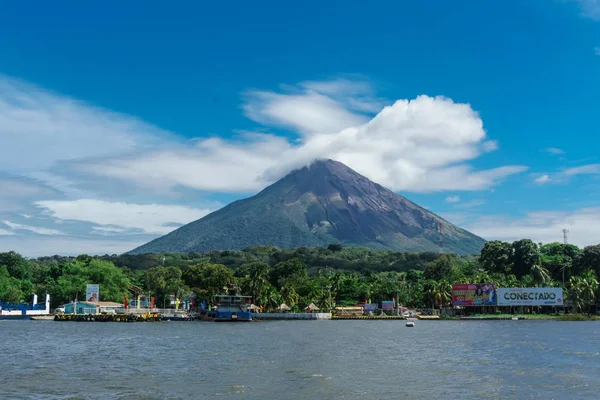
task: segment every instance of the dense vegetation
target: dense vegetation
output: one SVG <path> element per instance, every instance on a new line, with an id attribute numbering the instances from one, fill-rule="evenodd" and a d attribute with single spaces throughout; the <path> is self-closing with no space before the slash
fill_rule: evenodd
<path id="1" fill-rule="evenodd" d="M 402 304 L 412 307 L 443 307 L 451 304 L 451 283 L 491 282 L 504 287 L 564 286 L 566 295 L 579 310 L 588 311 L 597 299 L 600 270 L 600 245 L 582 248 L 558 243 L 540 244 L 524 239 L 511 243 L 492 241 L 486 243 L 479 256 L 458 256 L 454 254 L 381 252 L 332 244 L 325 248 L 301 248 L 285 250 L 267 246 L 249 248 L 242 251 L 228 251 L 204 253 L 170 253 L 160 254 L 62 257 L 58 256 L 26 259 L 14 252 L 0 253 L 0 300 L 7 302 L 26 301 L 31 293 L 51 293 L 53 307 L 84 296 L 86 283 L 100 283 L 100 300 L 122 302 L 124 296 L 130 297 L 139 290 L 156 298 L 157 304 L 161 304 L 166 296 L 173 295 L 183 298 L 208 299 L 221 292 L 227 283 L 235 282 L 244 294 L 253 295 L 254 303 L 273 310 L 283 302 L 297 310 L 313 302 L 325 310 L 337 305 L 348 305 L 363 301 L 378 302 L 395 298 Z"/>

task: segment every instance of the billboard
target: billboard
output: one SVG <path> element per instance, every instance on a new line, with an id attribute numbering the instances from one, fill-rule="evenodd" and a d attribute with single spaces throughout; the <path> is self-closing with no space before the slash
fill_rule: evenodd
<path id="1" fill-rule="evenodd" d="M 93 302 L 98 302 L 99 300 L 99 285 L 97 284 L 87 284 L 86 289 L 86 301 Z"/>
<path id="2" fill-rule="evenodd" d="M 452 284 L 452 297 L 454 306 L 496 306 L 496 284 L 480 283 L 478 284 Z"/>
<path id="3" fill-rule="evenodd" d="M 373 312 L 377 311 L 378 307 L 378 304 L 376 303 L 365 303 L 364 306 L 364 311 L 369 312 Z"/>
<path id="4" fill-rule="evenodd" d="M 564 306 L 563 292 L 562 288 L 499 288 L 497 290 L 498 306 Z"/>
<path id="5" fill-rule="evenodd" d="M 393 310 L 394 308 L 394 301 L 382 301 L 382 310 Z"/>

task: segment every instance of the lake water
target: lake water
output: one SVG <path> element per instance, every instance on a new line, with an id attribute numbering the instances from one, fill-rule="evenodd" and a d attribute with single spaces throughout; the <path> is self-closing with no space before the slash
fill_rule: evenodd
<path id="1" fill-rule="evenodd" d="M 136 323 L 90 323 L 39 321 L 0 321 L 0 333 L 3 349 L 0 353 L 0 399 L 380 399 L 434 399 L 438 398 L 501 399 L 598 399 L 600 387 L 600 322 L 519 321 L 417 321 L 415 328 L 406 328 L 403 321 L 281 321 L 245 323 L 184 322 Z"/>

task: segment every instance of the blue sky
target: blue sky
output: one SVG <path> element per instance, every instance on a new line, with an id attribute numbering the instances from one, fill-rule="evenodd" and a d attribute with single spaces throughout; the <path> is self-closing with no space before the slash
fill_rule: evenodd
<path id="1" fill-rule="evenodd" d="M 488 239 L 511 240 L 524 237 L 546 242 L 561 239 L 561 228 L 570 228 L 570 241 L 581 246 L 600 242 L 600 135 L 600 0 L 516 0 L 497 2 L 463 1 L 382 2 L 367 5 L 363 2 L 233 2 L 226 4 L 179 2 L 176 7 L 160 2 L 67 2 L 6 5 L 0 17 L 0 251 L 14 249 L 28 255 L 124 252 L 237 199 L 249 196 L 295 168 L 317 157 L 331 157 L 452 221 Z"/>

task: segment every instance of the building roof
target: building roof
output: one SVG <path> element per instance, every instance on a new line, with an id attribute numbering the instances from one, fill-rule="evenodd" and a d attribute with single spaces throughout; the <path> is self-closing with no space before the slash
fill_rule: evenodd
<path id="1" fill-rule="evenodd" d="M 93 305 L 99 307 L 121 307 L 124 305 L 119 303 L 113 302 L 96 302 L 82 301 L 81 303 L 89 305 Z"/>

